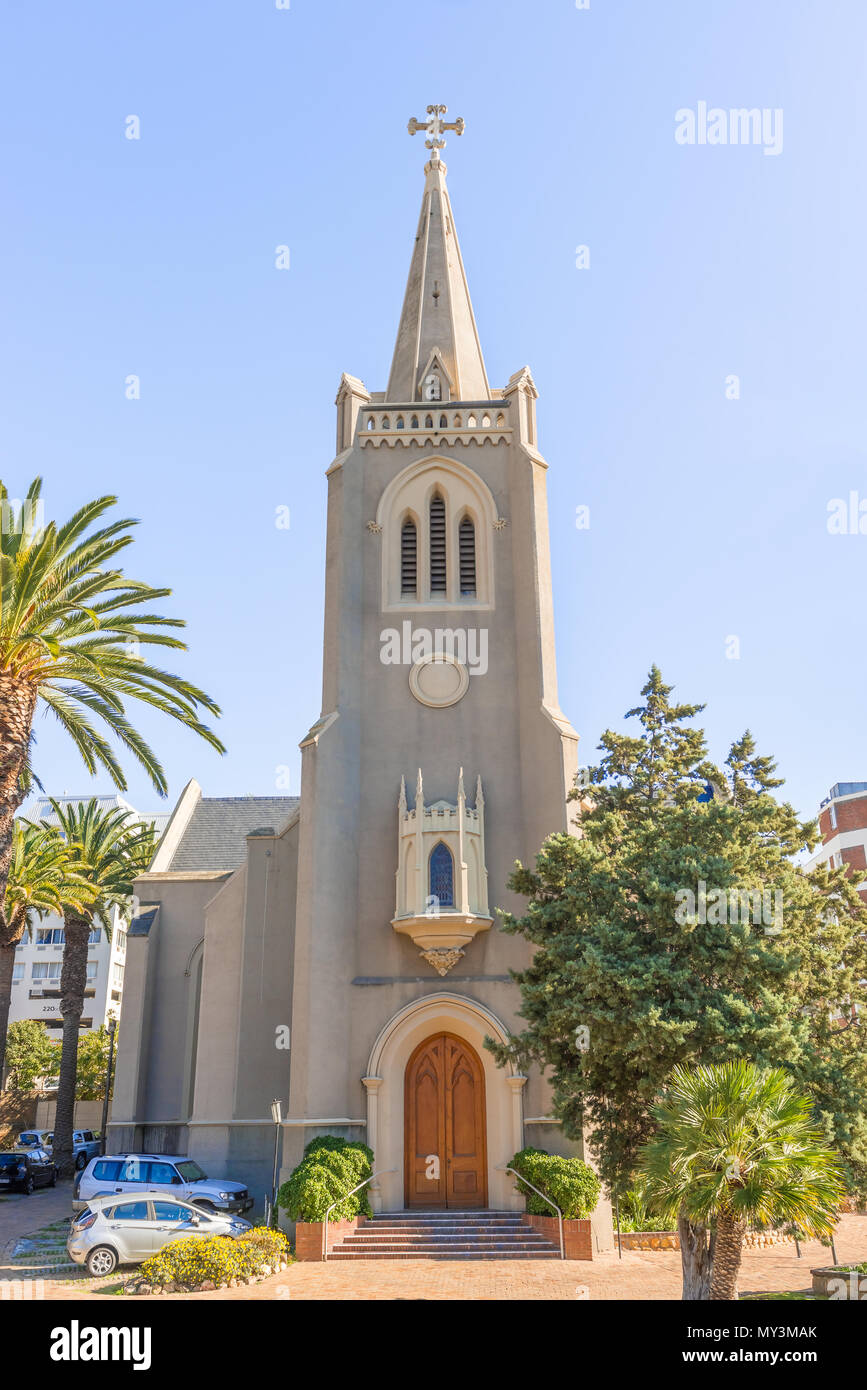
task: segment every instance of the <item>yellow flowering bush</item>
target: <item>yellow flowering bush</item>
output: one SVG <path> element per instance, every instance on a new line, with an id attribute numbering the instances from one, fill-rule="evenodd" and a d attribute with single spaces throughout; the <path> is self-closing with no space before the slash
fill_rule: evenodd
<path id="1" fill-rule="evenodd" d="M 155 1287 L 171 1284 L 195 1285 L 208 1281 L 223 1285 L 231 1279 L 244 1279 L 261 1274 L 266 1266 L 270 1269 L 290 1258 L 288 1241 L 282 1233 L 264 1228 L 257 1228 L 238 1238 L 224 1236 L 202 1237 L 188 1236 L 168 1244 L 141 1265 L 140 1280 Z"/>

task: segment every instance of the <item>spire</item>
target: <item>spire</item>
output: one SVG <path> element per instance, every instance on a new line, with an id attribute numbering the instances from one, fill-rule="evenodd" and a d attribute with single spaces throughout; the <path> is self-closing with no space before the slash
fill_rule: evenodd
<path id="1" fill-rule="evenodd" d="M 409 132 L 430 131 L 433 138 L 426 142 L 433 152 L 425 168 L 426 182 L 418 228 L 385 401 L 405 403 L 427 400 L 486 400 L 491 397 L 446 183 L 446 166 L 439 157 L 442 129 L 453 129 L 462 134 L 463 121 L 448 125 L 438 118 L 446 107 L 429 107 L 434 119 L 423 125 L 412 118 Z M 439 378 L 426 389 L 425 380 L 431 376 Z"/>

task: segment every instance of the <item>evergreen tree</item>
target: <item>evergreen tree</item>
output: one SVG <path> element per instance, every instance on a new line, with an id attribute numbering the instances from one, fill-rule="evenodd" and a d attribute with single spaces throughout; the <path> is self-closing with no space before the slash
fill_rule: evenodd
<path id="1" fill-rule="evenodd" d="M 537 949 L 530 967 L 516 974 L 526 1027 L 506 1045 L 488 1044 L 501 1064 L 510 1054 L 550 1069 L 554 1109 L 567 1134 L 577 1138 L 589 1127 L 602 1178 L 612 1192 L 624 1192 L 633 1181 L 638 1150 L 654 1133 L 653 1109 L 674 1066 L 747 1060 L 763 1068 L 785 1066 L 810 1096 L 825 1134 L 847 1160 L 849 1186 L 867 1188 L 867 1147 L 862 1116 L 867 1106 L 867 1066 L 855 1006 L 867 1004 L 866 912 L 843 868 L 805 876 L 795 858 L 818 839 L 816 822 L 802 824 L 791 806 L 777 801 L 774 762 L 757 754 L 749 732 L 733 745 L 722 770 L 708 760 L 704 733 L 692 723 L 704 706 L 671 703 L 671 690 L 654 666 L 642 691 L 644 703 L 627 713 L 641 725 L 636 736 L 607 731 L 600 742 L 602 757 L 579 798 L 578 835 L 554 834 L 544 843 L 533 870 L 517 864 L 509 888 L 528 899 L 525 916 L 502 915 L 503 930 L 523 936 Z M 680 1224 L 686 1298 L 706 1296 L 712 1269 L 712 1234 L 682 1219 Z M 848 1026 L 832 1021 L 845 1012 Z"/>

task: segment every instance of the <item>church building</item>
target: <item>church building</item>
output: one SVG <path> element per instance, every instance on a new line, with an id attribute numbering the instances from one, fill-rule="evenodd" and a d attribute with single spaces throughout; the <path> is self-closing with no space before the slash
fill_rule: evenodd
<path id="1" fill-rule="evenodd" d="M 270 1189 L 275 1133 L 270 1102 L 282 1101 L 280 1181 L 290 1175 L 310 1138 L 328 1133 L 364 1140 L 375 1152 L 374 1210 L 524 1208 L 505 1164 L 526 1144 L 567 1155 L 583 1152 L 559 1130 L 541 1073 L 498 1066 L 484 1044 L 520 1028 L 520 993 L 508 974 L 531 959 L 527 943 L 499 931 L 495 909 L 524 909 L 506 886 L 516 858 L 531 864 L 546 835 L 568 828 L 579 738 L 558 705 L 544 458 L 537 444 L 537 392 L 529 367 L 518 369 L 501 388 L 489 384 L 440 154 L 443 141 L 445 107 L 430 107 L 427 121 L 409 123 L 428 137 L 424 192 L 387 386 L 376 392 L 344 373 L 336 397 L 336 454 L 326 474 L 328 489 L 322 707 L 302 741 L 301 797 L 208 798 L 190 781 L 173 812 L 151 868 L 138 882 L 139 911 L 130 931 L 109 1150 L 190 1153 L 210 1174 L 245 1181 L 259 1201 Z M 593 1220 L 597 1248 L 611 1248 L 610 1208 L 602 1201 Z"/>

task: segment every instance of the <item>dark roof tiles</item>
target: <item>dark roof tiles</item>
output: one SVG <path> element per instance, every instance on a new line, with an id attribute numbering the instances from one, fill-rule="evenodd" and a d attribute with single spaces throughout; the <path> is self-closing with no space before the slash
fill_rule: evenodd
<path id="1" fill-rule="evenodd" d="M 169 872 L 198 872 L 231 871 L 237 869 L 246 859 L 246 837 L 268 826 L 279 832 L 301 804 L 299 797 L 250 797 L 202 798 L 197 805 L 169 865 Z"/>

